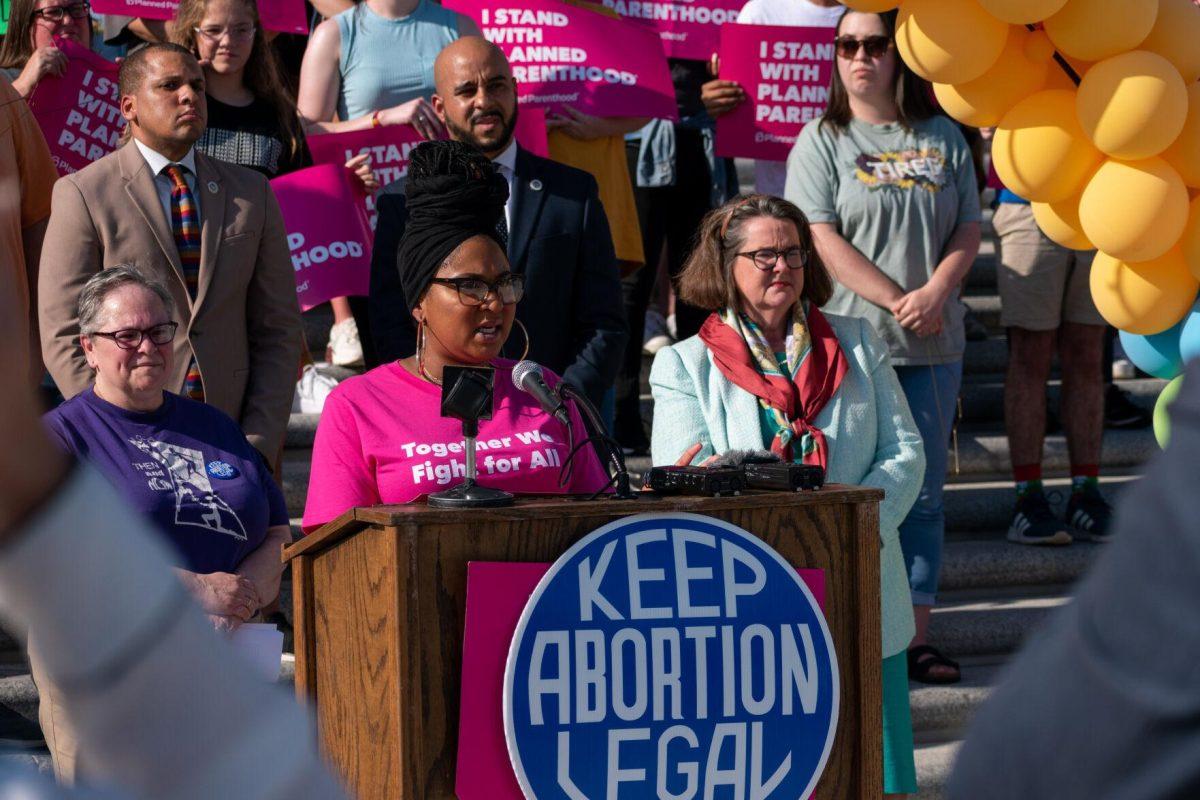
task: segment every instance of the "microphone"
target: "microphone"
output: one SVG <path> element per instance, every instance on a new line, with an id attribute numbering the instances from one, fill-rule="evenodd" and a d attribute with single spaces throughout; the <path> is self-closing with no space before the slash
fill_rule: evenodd
<path id="1" fill-rule="evenodd" d="M 565 426 L 570 428 L 570 418 L 566 407 L 560 396 L 546 384 L 541 366 L 532 361 L 524 360 L 515 365 L 512 371 L 512 379 L 515 386 L 533 397 L 544 412 L 552 416 Z"/>

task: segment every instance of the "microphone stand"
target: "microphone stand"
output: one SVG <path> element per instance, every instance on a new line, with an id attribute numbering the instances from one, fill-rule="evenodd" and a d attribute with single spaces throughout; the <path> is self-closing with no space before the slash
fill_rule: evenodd
<path id="1" fill-rule="evenodd" d="M 557 386 L 560 396 L 574 401 L 597 434 L 588 438 L 602 463 L 608 462 L 613 467 L 616 483 L 612 499 L 625 500 L 635 500 L 641 498 L 654 498 L 657 494 L 648 492 L 635 492 L 631 490 L 630 479 L 623 453 L 611 437 L 604 433 L 605 427 L 598 411 L 586 396 L 564 380 Z"/>

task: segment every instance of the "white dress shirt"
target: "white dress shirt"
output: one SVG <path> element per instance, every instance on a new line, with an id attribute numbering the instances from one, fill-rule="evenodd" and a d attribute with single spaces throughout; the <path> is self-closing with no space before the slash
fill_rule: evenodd
<path id="1" fill-rule="evenodd" d="M 515 168 L 517 153 L 517 143 L 514 136 L 508 147 L 492 161 L 507 182 L 509 190 L 509 194 L 505 207 L 506 224 L 510 237 L 512 233 L 512 211 L 514 198 L 513 191 L 516 178 L 515 173 Z"/>
<path id="2" fill-rule="evenodd" d="M 195 148 L 190 149 L 184 157 L 177 162 L 172 161 L 135 138 L 134 143 L 153 173 L 155 186 L 169 228 L 172 224 L 171 205 L 172 180 L 164 171 L 171 163 L 177 163 L 184 167 L 185 180 L 191 192 L 196 208 L 197 221 L 200 221 L 201 201 L 198 191 L 195 162 Z"/>

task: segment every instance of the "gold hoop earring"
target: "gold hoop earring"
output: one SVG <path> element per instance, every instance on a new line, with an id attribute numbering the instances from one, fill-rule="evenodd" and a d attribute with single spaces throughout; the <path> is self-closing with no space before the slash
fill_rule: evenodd
<path id="1" fill-rule="evenodd" d="M 527 329 L 520 320 L 514 317 L 514 323 L 520 328 L 525 340 L 525 346 L 522 354 L 518 361 L 524 361 L 528 355 L 530 347 L 530 338 Z"/>
<path id="2" fill-rule="evenodd" d="M 418 327 L 416 341 L 416 355 L 419 374 L 427 381 L 436 385 L 442 385 L 442 381 L 435 378 L 428 373 L 425 367 L 424 355 L 425 343 L 425 322 L 422 320 L 418 322 Z"/>

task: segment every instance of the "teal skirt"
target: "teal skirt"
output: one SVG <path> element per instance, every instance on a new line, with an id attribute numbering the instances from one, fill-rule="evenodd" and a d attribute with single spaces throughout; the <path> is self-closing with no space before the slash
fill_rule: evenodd
<path id="1" fill-rule="evenodd" d="M 915 794 L 918 789 L 916 777 L 907 667 L 907 651 L 902 652 L 882 660 L 883 708 L 883 781 L 885 794 Z"/>

